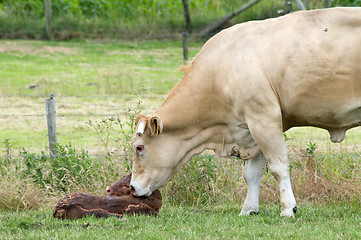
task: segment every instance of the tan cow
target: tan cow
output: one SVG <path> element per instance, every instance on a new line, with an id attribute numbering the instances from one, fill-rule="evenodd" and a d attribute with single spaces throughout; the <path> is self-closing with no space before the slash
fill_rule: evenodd
<path id="1" fill-rule="evenodd" d="M 149 196 L 153 191 L 166 184 L 172 177 L 193 155 L 198 154 L 207 149 L 211 149 L 221 156 L 235 155 L 247 161 L 244 177 L 248 186 L 248 192 L 240 215 L 247 215 L 258 212 L 260 179 L 264 173 L 266 162 L 279 184 L 281 211 L 281 216 L 293 216 L 297 209 L 290 181 L 288 156 L 283 132 L 295 126 L 314 126 L 329 130 L 332 142 L 340 142 L 344 139 L 346 130 L 361 125 L 361 8 L 336 8 L 330 9 L 297 12 L 278 18 L 239 24 L 225 30 L 210 39 L 202 48 L 180 82 L 174 88 L 161 106 L 150 116 L 139 115 L 136 120 L 136 132 L 133 143 L 134 155 L 131 184 L 139 196 L 144 195 Z"/>

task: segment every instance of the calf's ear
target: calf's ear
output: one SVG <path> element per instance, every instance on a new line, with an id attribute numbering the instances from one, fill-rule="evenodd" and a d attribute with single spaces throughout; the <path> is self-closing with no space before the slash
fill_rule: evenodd
<path id="1" fill-rule="evenodd" d="M 163 125 L 161 119 L 156 116 L 152 116 L 150 119 L 149 124 L 151 130 L 151 134 L 154 135 L 158 135 L 162 133 L 163 129 Z"/>

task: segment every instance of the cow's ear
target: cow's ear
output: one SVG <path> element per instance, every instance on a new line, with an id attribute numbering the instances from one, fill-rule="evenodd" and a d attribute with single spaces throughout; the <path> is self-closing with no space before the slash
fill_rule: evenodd
<path id="1" fill-rule="evenodd" d="M 151 117 L 149 123 L 152 136 L 153 135 L 158 135 L 162 133 L 163 129 L 163 125 L 161 119 L 156 116 L 152 116 L 154 117 Z"/>

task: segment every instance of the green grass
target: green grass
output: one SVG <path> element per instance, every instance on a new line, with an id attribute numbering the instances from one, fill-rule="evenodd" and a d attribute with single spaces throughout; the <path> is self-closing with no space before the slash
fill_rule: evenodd
<path id="1" fill-rule="evenodd" d="M 244 217 L 238 217 L 240 206 L 210 206 L 198 208 L 175 206 L 165 206 L 160 212 L 160 217 L 139 216 L 135 217 L 127 216 L 121 219 L 116 218 L 98 219 L 91 217 L 73 221 L 53 219 L 51 211 L 31 211 L 11 212 L 1 211 L 0 234 L 1 239 L 358 239 L 360 235 L 361 213 L 360 206 L 317 206 L 307 205 L 301 206 L 297 218 L 293 219 L 282 218 L 278 216 L 278 207 L 274 205 L 260 208 L 261 212 L 258 216 Z"/>
<path id="2" fill-rule="evenodd" d="M 0 40 L 0 68 L 2 73 L 0 77 L 0 94 L 11 95 L 47 95 L 53 91 L 56 95 L 69 96 L 89 96 L 97 95 L 118 96 L 122 94 L 134 94 L 146 87 L 151 94 L 165 94 L 179 79 L 182 74 L 175 70 L 182 64 L 182 55 L 181 42 L 177 41 L 169 42 L 122 42 L 118 43 L 74 42 L 63 42 L 19 41 L 8 41 Z M 201 43 L 190 43 L 191 56 L 200 49 Z"/>
<path id="3" fill-rule="evenodd" d="M 152 41 L 140 42 L 48 42 L 19 40 L 15 41 L 0 40 L 0 100 L 2 104 L 0 114 L 4 115 L 0 121 L 0 150 L 4 148 L 3 140 L 10 139 L 14 149 L 28 148 L 45 150 L 47 146 L 45 108 L 45 100 L 50 93 L 54 93 L 58 117 L 57 121 L 58 137 L 59 142 L 65 144 L 71 142 L 77 146 L 97 149 L 101 147 L 94 135 L 94 131 L 88 128 L 84 122 L 88 121 L 99 122 L 108 116 L 124 113 L 124 107 L 137 107 L 137 100 L 146 94 L 141 107 L 148 113 L 156 108 L 172 87 L 178 82 L 182 75 L 177 69 L 183 64 L 181 42 L 177 41 L 161 42 Z M 190 56 L 195 56 L 203 42 L 190 42 Z M 36 115 L 24 118 L 18 114 Z M 87 115 L 102 115 L 89 117 Z M 112 140 L 117 137 L 112 135 Z"/>

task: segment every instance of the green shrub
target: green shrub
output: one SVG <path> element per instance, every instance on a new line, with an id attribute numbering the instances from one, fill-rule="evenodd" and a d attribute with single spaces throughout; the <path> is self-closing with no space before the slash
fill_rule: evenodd
<path id="1" fill-rule="evenodd" d="M 172 181 L 169 185 L 169 189 L 167 192 L 169 199 L 174 202 L 178 202 L 190 204 L 204 204 L 216 199 L 215 196 L 212 196 L 214 192 L 213 189 L 216 182 L 215 164 L 215 160 L 211 157 L 193 157 L 190 161 L 182 170 Z"/>
<path id="2" fill-rule="evenodd" d="M 39 155 L 28 153 L 24 148 L 21 153 L 25 166 L 25 167 L 22 171 L 23 177 L 29 177 L 42 188 L 50 188 L 56 191 L 68 191 L 71 186 L 81 185 L 84 186 L 90 186 L 97 180 L 102 177 L 99 173 L 99 163 L 90 158 L 88 152 L 81 150 L 79 154 L 71 145 L 65 146 L 57 145 L 57 155 L 52 158 L 43 152 Z"/>
<path id="3" fill-rule="evenodd" d="M 166 36 L 179 37 L 184 28 L 185 24 L 182 1 L 150 0 L 124 0 L 120 1 L 100 0 L 52 0 L 52 22 L 53 38 L 60 40 L 66 40 L 72 38 L 119 38 L 123 39 L 136 38 L 158 38 Z M 40 39 L 45 38 L 45 23 L 44 0 L 0 0 L 0 37 L 15 38 L 33 38 Z M 197 0 L 188 0 L 193 33 L 200 33 L 208 26 L 213 24 L 223 17 L 234 12 L 250 0 L 215 0 L 211 1 Z M 230 26 L 235 23 L 278 16 L 277 11 L 284 8 L 284 0 L 264 0 L 237 16 L 226 25 Z M 335 0 L 331 2 L 331 6 L 361 6 L 360 0 Z M 324 1 L 314 0 L 305 1 L 307 9 L 324 8 Z M 297 10 L 295 1 L 293 1 L 294 10 Z"/>
<path id="4" fill-rule="evenodd" d="M 220 204 L 233 202 L 234 203 L 240 203 L 240 201 L 245 195 L 245 188 L 243 179 L 241 177 L 241 169 L 242 161 L 235 158 L 217 158 L 213 156 L 204 156 L 200 155 L 192 158 L 172 179 L 166 186 L 161 189 L 165 201 L 175 204 L 193 205 L 195 206 L 214 203 Z"/>
<path id="5" fill-rule="evenodd" d="M 361 0 L 331 0 L 331 6 L 335 7 L 336 6 L 348 6 L 352 7 L 361 6 Z"/>

